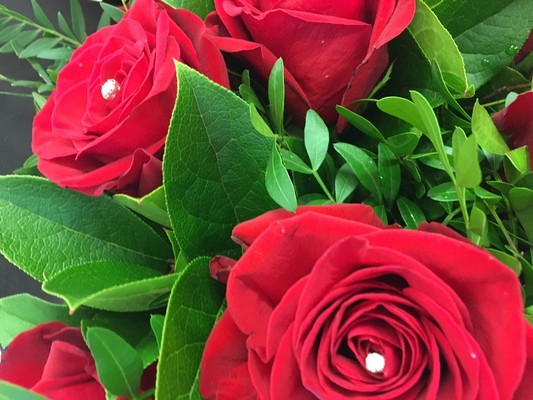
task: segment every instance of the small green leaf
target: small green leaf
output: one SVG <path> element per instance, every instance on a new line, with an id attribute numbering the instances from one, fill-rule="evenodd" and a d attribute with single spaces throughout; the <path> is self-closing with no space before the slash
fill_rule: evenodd
<path id="1" fill-rule="evenodd" d="M 124 11 L 117 7 L 103 2 L 101 2 L 100 5 L 103 11 L 103 14 L 108 16 L 109 18 L 115 22 L 119 22 L 122 18 L 124 15 Z"/>
<path id="2" fill-rule="evenodd" d="M 341 203 L 345 201 L 348 197 L 356 188 L 359 182 L 355 174 L 349 164 L 345 163 L 339 169 L 335 178 L 335 191 L 336 203 Z"/>
<path id="3" fill-rule="evenodd" d="M 99 379 L 108 392 L 116 396 L 122 396 L 132 398 L 136 397 L 140 388 L 140 380 L 143 370 L 143 365 L 141 357 L 134 348 L 118 335 L 112 331 L 101 327 L 88 327 L 86 335 L 87 343 L 95 360 L 96 367 Z"/>
<path id="4" fill-rule="evenodd" d="M 387 138 L 386 142 L 389 148 L 395 153 L 397 157 L 404 157 L 412 155 L 417 146 L 421 135 L 417 133 L 413 132 L 404 132 Z"/>
<path id="5" fill-rule="evenodd" d="M 157 343 L 160 350 L 161 347 L 162 339 L 164 323 L 165 317 L 162 315 L 152 315 L 150 319 L 150 323 L 153 332 L 157 341 Z"/>
<path id="6" fill-rule="evenodd" d="M 428 197 L 436 201 L 443 202 L 451 202 L 458 201 L 458 198 L 456 190 L 452 182 L 445 182 L 447 183 L 440 184 L 431 188 L 428 192 Z M 469 190 L 465 191 L 465 196 L 466 200 L 474 200 L 475 196 Z"/>
<path id="7" fill-rule="evenodd" d="M 522 272 L 522 265 L 518 259 L 507 253 L 494 249 L 487 249 L 488 251 L 500 261 L 505 264 L 513 270 L 518 277 Z"/>
<path id="8" fill-rule="evenodd" d="M 455 168 L 457 183 L 461 188 L 475 188 L 481 183 L 482 179 L 481 169 L 479 165 L 478 154 L 478 148 L 475 135 L 472 135 L 460 144 L 458 149 L 454 149 Z M 462 131 L 461 128 L 457 128 L 456 133 L 458 130 Z"/>
<path id="9" fill-rule="evenodd" d="M 335 149 L 350 166 L 362 185 L 375 197 L 377 201 L 381 201 L 383 197 L 378 167 L 373 159 L 365 152 L 356 146 L 346 143 L 337 143 L 333 145 Z"/>
<path id="10" fill-rule="evenodd" d="M 515 211 L 518 218 L 525 231 L 529 241 L 533 243 L 533 190 L 531 189 L 520 187 L 510 189 L 509 194 L 509 198 L 511 205 Z"/>
<path id="11" fill-rule="evenodd" d="M 375 125 L 364 117 L 342 106 L 338 105 L 336 109 L 340 116 L 344 118 L 353 126 L 359 130 L 363 133 L 372 138 L 377 139 L 383 142 L 386 140 L 383 135 Z"/>
<path id="12" fill-rule="evenodd" d="M 306 114 L 304 133 L 304 144 L 311 163 L 311 165 L 314 171 L 318 171 L 318 170 L 326 156 L 329 144 L 329 132 L 327 126 L 319 115 L 314 110 L 309 109 Z"/>
<path id="13" fill-rule="evenodd" d="M 289 170 L 305 174 L 312 174 L 313 170 L 296 154 L 288 150 L 282 148 L 280 151 L 283 163 L 285 167 Z"/>
<path id="14" fill-rule="evenodd" d="M 56 30 L 55 29 L 53 25 L 40 6 L 37 2 L 36 0 L 31 0 L 31 3 L 34 14 L 38 22 L 39 22 L 45 27 L 52 30 Z"/>
<path id="15" fill-rule="evenodd" d="M 161 307 L 169 293 L 177 277 L 176 275 L 161 275 L 153 270 L 138 265 L 113 262 L 100 262 L 78 265 L 57 274 L 43 284 L 43 289 L 48 293 L 53 294 L 64 299 L 72 311 L 83 305 L 110 311 L 143 311 Z"/>
<path id="16" fill-rule="evenodd" d="M 527 171 L 531 171 L 528 148 L 525 146 L 523 146 L 512 150 L 506 153 L 506 158 L 513 166 L 519 176 L 520 176 L 529 172 Z M 510 175 L 508 178 L 511 179 Z"/>
<path id="17" fill-rule="evenodd" d="M 401 182 L 401 173 L 399 161 L 393 151 L 384 143 L 379 143 L 378 148 L 378 168 L 381 180 L 381 186 L 385 202 L 390 208 L 399 191 Z"/>
<path id="18" fill-rule="evenodd" d="M 140 198 L 133 197 L 125 194 L 117 194 L 113 196 L 114 200 L 134 211 L 146 218 L 159 224 L 165 227 L 171 227 L 166 207 L 164 187 L 161 186 L 150 193 Z"/>
<path id="19" fill-rule="evenodd" d="M 161 400 L 179 400 L 200 399 L 198 384 L 201 358 L 205 343 L 216 321 L 222 314 L 224 307 L 224 286 L 213 280 L 209 273 L 209 257 L 204 257 L 192 261 L 180 276 L 171 293 L 164 324 L 161 351 L 158 367 L 156 390 L 156 399 Z"/>
<path id="20" fill-rule="evenodd" d="M 272 131 L 269 126 L 257 110 L 256 106 L 253 104 L 249 104 L 250 110 L 250 120 L 252 124 L 256 131 L 263 135 L 263 136 L 271 138 L 275 138 L 276 136 Z"/>
<path id="21" fill-rule="evenodd" d="M 478 186 L 474 188 L 474 192 L 477 197 L 484 200 L 485 201 L 489 204 L 493 205 L 499 202 L 502 198 L 502 197 L 485 189 L 480 186 Z"/>
<path id="22" fill-rule="evenodd" d="M 79 0 L 70 0 L 70 4 L 71 20 L 73 29 L 77 39 L 81 42 L 85 40 L 87 36 L 86 31 L 85 20 L 82 9 L 80 5 Z"/>
<path id="23" fill-rule="evenodd" d="M 284 134 L 284 107 L 285 97 L 284 74 L 284 66 L 283 61 L 280 57 L 274 65 L 269 76 L 268 87 L 269 109 L 272 122 L 275 128 L 276 133 L 280 135 Z"/>
<path id="24" fill-rule="evenodd" d="M 425 127 L 423 122 L 420 117 L 418 110 L 414 103 L 406 99 L 401 97 L 390 96 L 380 99 L 376 104 L 379 109 L 384 112 L 407 122 L 413 126 L 423 131 Z"/>
<path id="25" fill-rule="evenodd" d="M 508 146 L 492 121 L 491 117 L 484 107 L 480 105 L 478 101 L 476 101 L 473 111 L 472 120 L 472 131 L 476 138 L 478 144 L 484 149 L 494 154 L 503 155 L 511 150 Z"/>
<path id="26" fill-rule="evenodd" d="M 194 13 L 203 19 L 212 11 L 214 10 L 214 4 L 213 0 L 163 0 L 168 4 L 175 8 L 181 8 L 186 9 Z"/>
<path id="27" fill-rule="evenodd" d="M 41 52 L 52 49 L 59 43 L 60 43 L 61 39 L 46 38 L 42 38 L 34 41 L 27 47 L 18 54 L 18 58 L 29 58 L 39 56 Z"/>
<path id="28" fill-rule="evenodd" d="M 31 391 L 28 389 L 21 386 L 16 385 L 6 381 L 0 381 L 0 400 L 47 400 L 47 398 Z"/>
<path id="29" fill-rule="evenodd" d="M 480 246 L 484 246 L 489 244 L 487 236 L 488 232 L 488 228 L 487 217 L 485 213 L 478 207 L 474 206 L 471 211 L 468 229 L 468 236 L 471 241 L 475 244 Z"/>
<path id="30" fill-rule="evenodd" d="M 67 22 L 64 16 L 59 12 L 58 11 L 57 17 L 58 21 L 58 25 L 62 32 L 68 36 L 68 37 L 75 38 L 75 34 L 72 31 Z"/>
<path id="31" fill-rule="evenodd" d="M 413 202 L 407 198 L 403 197 L 399 197 L 397 201 L 397 205 L 401 215 L 405 223 L 407 228 L 412 229 L 417 229 L 420 224 L 421 223 L 426 220 L 425 216 L 422 210 Z"/>
<path id="32" fill-rule="evenodd" d="M 276 146 L 274 146 L 265 174 L 265 183 L 267 192 L 274 201 L 282 207 L 289 211 L 295 211 L 297 207 L 297 201 L 294 186 L 286 169 L 282 162 L 282 160 Z"/>

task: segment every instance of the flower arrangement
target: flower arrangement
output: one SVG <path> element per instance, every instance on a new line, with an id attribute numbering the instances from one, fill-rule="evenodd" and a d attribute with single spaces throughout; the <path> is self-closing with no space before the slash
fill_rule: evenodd
<path id="1" fill-rule="evenodd" d="M 27 17 L 0 4 L 0 51 L 11 51 L 31 64 L 42 81 L 22 81 L 2 76 L 14 86 L 27 88 L 36 108 L 32 134 L 32 156 L 20 169 L 0 178 L 0 253 L 59 299 L 55 304 L 24 293 L 0 299 L 0 397 L 8 399 L 220 399 L 528 399 L 533 388 L 533 101 L 533 3 L 529 0 L 482 1 L 382 0 L 307 1 L 227 0 L 134 0 L 116 6 L 104 3 L 98 30 L 87 36 L 79 0 L 70 0 L 71 15 L 52 21 L 35 0 L 31 0 L 33 15 Z"/>

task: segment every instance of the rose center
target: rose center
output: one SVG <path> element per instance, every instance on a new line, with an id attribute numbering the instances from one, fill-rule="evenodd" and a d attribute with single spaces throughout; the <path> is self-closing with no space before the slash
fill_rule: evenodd
<path id="1" fill-rule="evenodd" d="M 365 361 L 365 365 L 367 370 L 372 373 L 383 373 L 385 365 L 385 358 L 381 354 L 374 352 L 372 352 L 367 354 Z"/>
<path id="2" fill-rule="evenodd" d="M 120 90 L 120 86 L 116 80 L 114 79 L 108 79 L 101 87 L 101 91 L 102 97 L 106 100 L 110 100 L 114 99 Z"/>

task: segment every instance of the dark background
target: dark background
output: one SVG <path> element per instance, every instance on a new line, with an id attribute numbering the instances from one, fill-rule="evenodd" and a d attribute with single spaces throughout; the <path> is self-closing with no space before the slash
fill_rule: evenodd
<path id="1" fill-rule="evenodd" d="M 0 175 L 8 174 L 22 165 L 25 160 L 31 155 L 31 132 L 32 122 L 35 111 L 31 98 L 0 94 Z M 0 253 L 0 297 L 23 292 L 28 292 L 45 297 L 40 289 L 40 284 L 6 261 Z M 38 80 L 36 73 L 26 61 L 20 60 L 12 54 L 0 54 L 0 74 L 10 78 Z M 37 0 L 53 23 L 57 22 L 56 14 L 59 10 L 69 21 L 69 0 Z M 86 0 L 80 0 L 87 20 L 87 32 L 90 33 L 94 31 L 101 12 L 100 6 L 97 2 Z M 0 0 L 0 4 L 29 17 L 33 17 L 30 0 Z M 17 89 L 4 82 L 0 82 L 0 91 L 17 91 Z"/>

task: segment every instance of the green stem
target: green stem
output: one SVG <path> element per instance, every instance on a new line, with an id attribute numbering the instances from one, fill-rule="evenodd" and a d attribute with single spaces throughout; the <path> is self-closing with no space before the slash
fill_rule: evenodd
<path id="1" fill-rule="evenodd" d="M 316 171 L 313 171 L 313 175 L 330 201 L 334 203 L 335 203 L 335 200 L 331 193 L 328 189 L 319 175 Z"/>
<path id="2" fill-rule="evenodd" d="M 452 181 L 454 185 L 456 192 L 458 196 L 460 208 L 465 224 L 467 235 L 470 233 L 470 227 L 468 211 L 466 203 L 465 193 L 465 189 L 460 187 L 457 183 L 457 182 L 454 176 L 452 174 Z"/>
<path id="3" fill-rule="evenodd" d="M 452 211 L 442 222 L 443 225 L 448 225 L 451 220 L 461 211 L 460 209 L 456 209 Z"/>
<path id="4" fill-rule="evenodd" d="M 502 100 L 498 100 L 490 102 L 481 105 L 484 107 L 489 107 L 497 105 L 504 104 L 506 100 L 507 99 L 500 99 Z"/>
<path id="5" fill-rule="evenodd" d="M 486 201 L 484 201 L 485 205 L 486 206 L 498 225 L 498 226 L 503 234 L 509 245 L 511 247 L 516 250 L 517 249 L 515 244 L 510 235 L 499 216 L 496 212 L 494 208 L 494 207 L 489 206 Z"/>
<path id="6" fill-rule="evenodd" d="M 149 398 L 152 397 L 155 393 L 156 388 L 154 387 L 152 388 L 147 390 L 142 393 L 138 396 L 135 398 L 138 400 L 144 400 Z"/>

